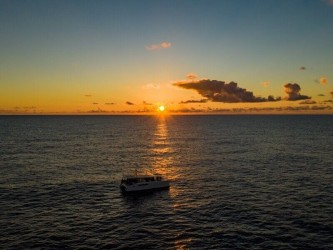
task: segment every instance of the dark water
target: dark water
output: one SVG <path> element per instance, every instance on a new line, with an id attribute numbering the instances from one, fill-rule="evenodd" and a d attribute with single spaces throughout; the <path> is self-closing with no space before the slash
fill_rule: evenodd
<path id="1" fill-rule="evenodd" d="M 266 249 L 333 249 L 333 116 L 171 116 L 164 118 L 144 116 L 1 116 L 0 121 L 0 245 L 2 249 L 28 249 L 33 248 L 56 249 L 89 248 L 104 249 L 239 249 L 243 248 Z M 121 176 L 135 169 L 161 173 L 172 180 L 170 190 L 137 196 L 122 196 L 118 188 Z"/>

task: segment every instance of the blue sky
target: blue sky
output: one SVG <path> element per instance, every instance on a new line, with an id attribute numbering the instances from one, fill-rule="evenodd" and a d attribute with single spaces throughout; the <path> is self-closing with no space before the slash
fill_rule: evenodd
<path id="1" fill-rule="evenodd" d="M 322 93 L 329 100 L 332 89 L 333 69 L 333 4 L 323 0 L 255 0 L 159 1 L 6 1 L 0 0 L 0 84 L 3 94 L 0 109 L 9 110 L 16 105 L 3 95 L 15 97 L 18 105 L 39 106 L 46 110 L 51 106 L 46 100 L 51 99 L 58 103 L 62 101 L 62 110 L 75 109 L 89 109 L 85 103 L 93 100 L 79 100 L 79 96 L 90 95 L 95 97 L 94 103 L 106 103 L 106 99 L 119 103 L 130 101 L 138 103 L 144 100 L 148 102 L 158 102 L 153 98 L 149 99 L 149 93 L 141 93 L 143 86 L 153 85 L 162 87 L 176 81 L 184 80 L 189 73 L 197 74 L 198 79 L 205 78 L 229 82 L 236 81 L 239 86 L 262 96 L 284 96 L 283 85 L 289 82 L 301 85 L 301 92 L 315 99 Z M 163 97 L 161 102 L 172 102 L 199 97 L 195 91 L 183 90 L 183 96 L 176 94 L 177 98 Z M 320 84 L 320 78 L 326 78 L 326 84 Z M 163 43 L 170 44 L 164 47 L 157 47 Z M 262 87 L 262 82 L 267 82 L 269 86 Z M 60 93 L 55 98 L 55 92 Z"/>

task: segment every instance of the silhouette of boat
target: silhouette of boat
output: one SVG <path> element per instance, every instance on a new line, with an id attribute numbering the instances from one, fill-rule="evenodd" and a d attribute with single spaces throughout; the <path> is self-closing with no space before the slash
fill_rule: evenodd
<path id="1" fill-rule="evenodd" d="M 157 190 L 163 189 L 167 189 L 171 186 L 170 185 L 169 181 L 164 179 L 161 175 L 137 175 L 137 173 L 134 175 L 124 176 L 121 181 L 120 188 L 123 193 L 130 193 L 141 192 Z"/>

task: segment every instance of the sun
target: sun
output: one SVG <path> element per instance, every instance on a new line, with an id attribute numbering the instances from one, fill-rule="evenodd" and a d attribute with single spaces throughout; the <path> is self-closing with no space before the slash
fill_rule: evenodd
<path id="1" fill-rule="evenodd" d="M 158 111 L 161 112 L 165 111 L 165 106 L 164 105 L 160 105 L 158 108 Z"/>

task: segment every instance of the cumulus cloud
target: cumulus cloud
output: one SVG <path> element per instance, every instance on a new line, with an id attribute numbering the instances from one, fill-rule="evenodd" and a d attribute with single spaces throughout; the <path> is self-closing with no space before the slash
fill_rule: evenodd
<path id="1" fill-rule="evenodd" d="M 279 98 L 275 99 L 272 95 L 268 98 L 257 97 L 253 95 L 253 92 L 248 91 L 245 89 L 238 87 L 236 82 L 225 83 L 224 81 L 205 79 L 196 81 L 184 81 L 173 83 L 173 85 L 181 88 L 193 90 L 197 91 L 200 95 L 206 98 L 211 101 L 216 102 L 234 103 L 243 102 L 258 102 L 277 101 L 281 99 Z"/>
<path id="2" fill-rule="evenodd" d="M 127 101 L 126 104 L 129 105 L 135 105 L 135 104 L 129 101 Z"/>
<path id="3" fill-rule="evenodd" d="M 161 42 L 163 43 L 156 44 L 152 44 L 148 46 L 146 46 L 146 49 L 149 50 L 153 51 L 154 50 L 167 49 L 167 48 L 171 47 L 171 43 L 169 42 Z"/>
<path id="4" fill-rule="evenodd" d="M 300 92 L 301 88 L 300 87 L 297 83 L 289 83 L 284 85 L 284 90 L 287 95 L 286 100 L 292 101 L 299 100 L 311 99 L 311 97 L 305 95 L 301 95 Z"/>

